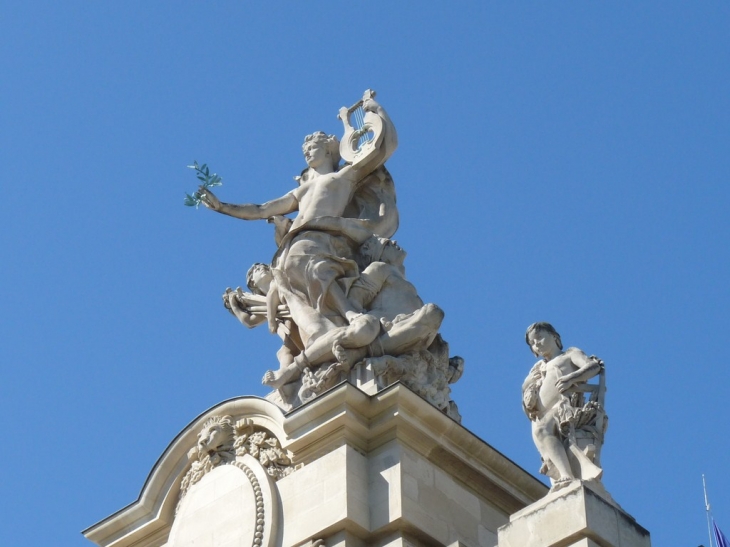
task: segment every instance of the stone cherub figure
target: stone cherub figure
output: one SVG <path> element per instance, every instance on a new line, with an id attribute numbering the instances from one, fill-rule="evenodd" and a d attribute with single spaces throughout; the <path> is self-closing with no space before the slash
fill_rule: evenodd
<path id="1" fill-rule="evenodd" d="M 600 452 L 607 423 L 607 419 L 603 406 L 605 387 L 603 362 L 594 356 L 588 356 L 578 348 L 568 348 L 564 352 L 560 336 L 550 323 L 539 322 L 528 326 L 525 337 L 533 353 L 541 358 L 532 368 L 522 386 L 523 409 L 532 422 L 532 436 L 543 462 L 540 472 L 551 477 L 552 491 L 563 488 L 575 480 L 599 481 L 603 472 L 600 466 Z M 599 385 L 587 384 L 589 380 L 599 375 Z M 586 402 L 584 395 L 588 392 L 592 393 L 590 400 Z"/>
<path id="2" fill-rule="evenodd" d="M 252 293 L 244 293 L 238 288 L 235 292 L 228 287 L 223 295 L 224 306 L 247 328 L 253 328 L 266 322 L 271 333 L 278 334 L 282 341 L 282 346 L 277 352 L 277 358 L 280 364 L 280 368 L 285 368 L 293 362 L 295 357 L 301 353 L 304 347 L 300 337 L 298 327 L 287 313 L 282 314 L 282 311 L 289 312 L 281 299 L 269 265 L 261 263 L 255 263 L 249 269 L 246 276 L 247 286 Z M 262 305 L 258 296 L 265 299 Z"/>

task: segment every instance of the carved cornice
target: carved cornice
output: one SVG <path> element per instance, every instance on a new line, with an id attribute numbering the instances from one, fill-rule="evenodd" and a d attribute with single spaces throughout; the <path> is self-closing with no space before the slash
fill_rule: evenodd
<path id="1" fill-rule="evenodd" d="M 173 521 L 183 479 L 191 466 L 190 453 L 198 444 L 198 434 L 203 426 L 211 417 L 227 415 L 238 417 L 246 417 L 255 429 L 265 430 L 279 440 L 285 437 L 283 426 L 285 419 L 283 412 L 273 403 L 257 397 L 245 396 L 224 401 L 202 413 L 185 427 L 174 439 L 156 462 L 144 484 L 137 500 L 82 532 L 90 540 L 100 545 L 111 547 L 132 546 L 142 541 L 146 543 L 154 537 L 166 538 Z"/>
<path id="2" fill-rule="evenodd" d="M 282 443 L 292 454 L 295 463 L 304 465 L 338 446 L 348 444 L 363 453 L 367 453 L 396 438 L 428 459 L 448 466 L 451 473 L 467 486 L 489 496 L 497 506 L 510 513 L 520 509 L 545 495 L 547 489 L 544 484 L 465 428 L 422 399 L 403 385 L 395 384 L 369 397 L 353 386 L 345 383 L 332 389 L 327 394 L 288 414 L 285 425 L 287 440 Z"/>
<path id="3" fill-rule="evenodd" d="M 519 510 L 545 495 L 547 488 L 537 479 L 479 438 L 402 385 L 396 384 L 373 395 L 368 395 L 351 385 L 343 382 L 309 403 L 285 415 L 273 403 L 253 397 L 243 397 L 223 402 L 198 417 L 179 434 L 155 465 L 137 501 L 83 532 L 87 538 L 104 547 L 130 547 L 157 534 L 162 539 L 171 526 L 183 479 L 193 467 L 187 453 L 198 446 L 198 435 L 207 420 L 228 415 L 237 419 L 239 428 L 233 443 L 233 452 L 221 453 L 218 465 L 230 465 L 245 457 L 255 457 L 273 480 L 280 473 L 290 473 L 293 468 L 306 464 L 342 445 L 349 445 L 365 455 L 395 438 L 428 460 L 437 463 L 463 484 L 509 514 Z M 280 444 L 274 443 L 288 459 L 280 461 L 274 453 L 262 452 L 261 447 L 273 448 L 265 442 L 273 438 Z M 241 432 L 250 427 L 250 435 L 244 438 Z"/>

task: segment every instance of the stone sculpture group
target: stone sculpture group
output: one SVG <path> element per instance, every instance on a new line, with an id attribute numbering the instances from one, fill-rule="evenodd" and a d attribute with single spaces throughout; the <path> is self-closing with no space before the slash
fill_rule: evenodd
<path id="1" fill-rule="evenodd" d="M 266 371 L 261 382 L 275 390 L 273 400 L 286 409 L 295 408 L 351 376 L 355 367 L 364 367 L 375 377 L 379 389 L 400 381 L 459 422 L 458 409 L 450 397 L 450 384 L 458 381 L 463 371 L 463 358 L 449 356 L 449 346 L 438 333 L 444 314 L 436 304 L 423 302 L 405 275 L 405 251 L 392 239 L 399 222 L 394 182 L 384 164 L 397 148 L 397 132 L 388 115 L 369 89 L 355 106 L 339 110 L 345 130 L 342 140 L 319 131 L 305 137 L 302 149 L 307 166 L 296 179 L 298 186 L 283 196 L 260 205 L 223 203 L 205 183 L 195 195 L 208 209 L 244 220 L 266 220 L 273 225 L 276 250 L 270 263 L 255 263 L 248 271 L 246 282 L 249 291 L 227 289 L 223 295 L 224 306 L 244 325 L 251 328 L 264 324 L 283 341 L 277 353 L 278 368 Z M 605 381 L 603 361 L 574 347 L 563 351 L 560 336 L 549 323 L 535 323 L 528 328 L 525 339 L 535 355 L 540 357 L 523 384 L 523 407 L 532 424 L 532 436 L 544 463 L 540 471 L 549 476 L 556 491 L 576 480 L 601 481 L 600 453 L 607 422 L 604 407 Z M 598 385 L 587 383 L 598 375 Z M 360 123 L 356 128 L 351 123 L 356 117 Z"/>
<path id="2" fill-rule="evenodd" d="M 368 90 L 354 107 L 339 110 L 346 131 L 341 141 L 320 131 L 306 136 L 302 148 L 307 166 L 296 179 L 298 186 L 283 196 L 260 205 L 222 203 L 207 186 L 197 192 L 206 208 L 243 220 L 266 220 L 273 224 L 276 249 L 270 264 L 254 263 L 247 275 L 248 291 L 227 289 L 223 296 L 224 305 L 243 324 L 250 328 L 266 323 L 270 332 L 279 336 L 283 343 L 277 354 L 279 368 L 265 372 L 262 383 L 278 391 L 277 402 L 287 410 L 306 402 L 348 377 L 356 365 L 369 369 L 381 387 L 400 381 L 453 418 L 460 419 L 455 403 L 451 400 L 449 384 L 458 380 L 463 370 L 463 358 L 449 357 L 447 344 L 438 333 L 444 314 L 436 304 L 424 303 L 405 275 L 404 261 L 406 254 L 392 238 L 398 226 L 395 185 L 384 164 L 397 148 L 397 132 L 385 109 L 374 100 L 374 92 Z M 353 117 L 361 120 L 358 128 L 352 125 Z"/>
<path id="3" fill-rule="evenodd" d="M 606 430 L 604 362 L 573 347 L 563 350 L 562 338 L 550 323 L 530 324 L 524 340 L 538 360 L 522 385 L 522 407 L 532 425 L 532 436 L 552 487 L 547 497 L 545 485 L 452 420 L 461 421 L 449 387 L 463 375 L 464 359 L 449 356 L 449 346 L 438 333 L 445 313 L 434 303 L 425 303 L 405 274 L 405 252 L 392 238 L 398 227 L 395 186 L 385 164 L 397 146 L 397 133 L 388 115 L 367 90 L 359 103 L 339 111 L 345 130 L 341 141 L 320 131 L 307 136 L 302 147 L 307 164 L 290 193 L 261 205 L 222 203 L 211 190 L 222 182 L 206 165 L 192 164 L 202 185 L 184 202 L 244 220 L 266 220 L 273 225 L 275 247 L 271 261 L 252 264 L 246 276 L 247 289 L 225 289 L 224 307 L 248 328 L 264 325 L 281 339 L 276 366 L 265 372 L 261 382 L 272 389 L 264 401 L 254 397 L 236 397 L 207 410 L 177 436 L 155 465 L 137 501 L 83 532 L 102 547 L 200 546 L 309 547 L 356 545 L 461 545 L 513 547 L 595 546 L 650 547 L 649 534 L 609 496 L 602 484 L 601 451 Z M 288 414 L 281 413 L 311 402 L 307 407 Z M 380 392 L 397 381 L 404 385 Z"/>

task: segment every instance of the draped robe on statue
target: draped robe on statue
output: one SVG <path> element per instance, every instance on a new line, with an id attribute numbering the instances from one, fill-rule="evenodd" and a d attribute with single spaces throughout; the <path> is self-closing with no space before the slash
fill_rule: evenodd
<path id="1" fill-rule="evenodd" d="M 354 257 L 358 244 L 345 235 L 330 228 L 324 229 L 328 224 L 325 218 L 313 219 L 290 231 L 282 240 L 279 248 L 272 261 L 272 270 L 281 298 L 288 306 L 293 320 L 298 325 L 305 347 L 317 338 L 333 328 L 347 324 L 345 319 L 333 306 L 329 296 L 333 283 L 338 283 L 344 295 L 360 273 Z M 380 167 L 360 181 L 342 217 L 360 219 L 362 225 L 375 235 L 390 238 L 398 228 L 398 214 L 393 180 L 385 167 Z"/>

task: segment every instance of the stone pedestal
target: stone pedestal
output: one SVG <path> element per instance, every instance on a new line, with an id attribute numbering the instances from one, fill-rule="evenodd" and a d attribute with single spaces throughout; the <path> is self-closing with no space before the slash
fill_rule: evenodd
<path id="1" fill-rule="evenodd" d="M 634 519 L 614 503 L 602 488 L 593 486 L 589 483 L 576 482 L 575 484 L 551 494 L 511 516 L 510 522 L 499 529 L 499 547 L 650 547 L 650 539 L 649 532 L 636 523 Z"/>
<path id="2" fill-rule="evenodd" d="M 369 395 L 346 382 L 288 414 L 269 401 L 255 397 L 242 397 L 226 401 L 200 415 L 177 435 L 155 465 L 137 500 L 82 533 L 101 547 L 402 547 L 410 546 L 505 547 L 650 547 L 649 535 L 600 488 L 580 482 L 547 496 L 547 488 L 538 480 L 401 384 Z M 227 423 L 229 439 L 219 431 Z"/>
<path id="3" fill-rule="evenodd" d="M 547 490 L 542 483 L 420 397 L 399 384 L 369 395 L 346 382 L 286 415 L 271 402 L 250 396 L 227 401 L 202 414 L 180 433 L 156 463 L 137 501 L 83 532 L 88 539 L 103 547 L 255 547 L 303 546 L 318 547 L 412 546 L 495 547 L 499 527 L 508 523 L 509 516 L 544 496 Z M 192 457 L 200 440 L 199 434 L 224 415 L 235 425 L 237 449 L 217 457 Z M 283 450 L 290 457 L 273 461 L 277 450 Z"/>

